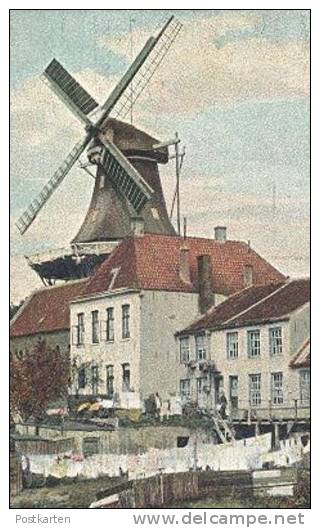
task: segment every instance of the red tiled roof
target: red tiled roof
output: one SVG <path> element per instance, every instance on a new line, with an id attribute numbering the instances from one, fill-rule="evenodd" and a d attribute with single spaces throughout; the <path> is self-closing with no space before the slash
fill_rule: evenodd
<path id="1" fill-rule="evenodd" d="M 224 323 L 226 321 L 247 309 L 254 304 L 272 293 L 281 287 L 286 282 L 282 281 L 259 286 L 255 286 L 244 289 L 231 296 L 225 301 L 215 307 L 210 308 L 205 314 L 185 329 L 183 332 L 190 332 L 208 328 L 212 328 Z"/>
<path id="2" fill-rule="evenodd" d="M 189 259 L 191 271 L 191 283 L 184 282 L 179 275 L 179 265 L 180 249 L 183 243 L 182 237 L 150 234 L 139 237 L 131 237 L 123 240 L 111 255 L 100 267 L 88 283 L 84 295 L 88 295 L 108 290 L 112 276 L 112 270 L 119 268 L 118 272 L 111 289 L 129 287 L 150 290 L 158 290 L 192 292 L 198 292 L 197 257 L 206 254 L 210 255 L 212 260 L 212 290 L 216 293 L 229 295 L 244 288 L 244 266 L 252 266 L 253 272 L 253 281 L 255 285 L 268 283 L 274 281 L 284 280 L 284 276 L 254 251 L 245 242 L 231 241 L 220 242 L 210 239 L 187 237 L 186 242 L 189 252 Z"/>
<path id="3" fill-rule="evenodd" d="M 70 325 L 69 304 L 72 299 L 81 295 L 86 287 L 87 279 L 70 283 L 61 286 L 44 288 L 35 292 L 28 298 L 11 323 L 10 330 L 10 337 L 16 337 L 30 335 L 38 333 L 69 329 Z"/>
<path id="4" fill-rule="evenodd" d="M 292 360 L 290 364 L 291 368 L 305 368 L 310 367 L 310 338 L 308 338 L 303 344 L 298 351 Z"/>
<path id="5" fill-rule="evenodd" d="M 285 282 L 283 281 L 262 286 L 255 286 L 245 289 L 230 297 L 222 303 L 210 309 L 204 315 L 189 326 L 180 333 L 190 333 L 204 329 L 212 328 L 213 329 L 238 327 L 267 322 L 273 320 L 278 320 L 286 318 L 289 314 L 310 300 L 310 283 L 309 279 L 300 279 Z"/>
<path id="6" fill-rule="evenodd" d="M 275 295 L 268 298 L 261 302 L 245 313 L 233 320 L 233 323 L 238 326 L 242 326 L 260 321 L 261 322 L 283 318 L 305 304 L 310 301 L 310 279 L 301 279 L 288 282 L 284 288 L 280 288 Z"/>

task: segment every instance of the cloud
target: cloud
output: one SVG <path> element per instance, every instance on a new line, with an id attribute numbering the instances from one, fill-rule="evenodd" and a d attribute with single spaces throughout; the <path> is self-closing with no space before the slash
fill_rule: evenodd
<path id="1" fill-rule="evenodd" d="M 300 197 L 277 196 L 275 210 L 273 200 L 272 193 L 237 193 L 223 187 L 223 179 L 216 178 L 215 173 L 205 181 L 212 185 L 201 184 L 201 176 L 182 178 L 181 183 L 181 202 L 182 214 L 188 218 L 188 235 L 213 237 L 215 225 L 226 225 L 229 239 L 250 241 L 253 248 L 286 275 L 295 276 L 308 274 L 310 253 L 309 242 L 309 235 L 310 219 L 307 214 L 309 203 L 307 198 Z M 238 173 L 239 180 L 245 176 Z M 296 229 L 297 221 L 300 229 Z M 294 217 L 296 222 L 291 222 Z"/>
<path id="2" fill-rule="evenodd" d="M 259 197 L 253 193 L 241 193 L 241 181 L 248 182 L 248 175 L 241 171 L 241 166 L 249 155 L 240 139 L 234 174 L 230 174 L 231 160 L 228 156 L 228 133 L 236 143 L 237 139 L 232 115 L 228 127 L 221 129 L 221 146 L 212 135 L 212 119 L 206 130 L 198 126 L 197 116 L 218 107 L 225 108 L 252 100 L 296 99 L 308 95 L 309 81 L 308 46 L 304 40 L 268 40 L 259 35 L 259 16 L 255 14 L 233 12 L 215 17 L 204 17 L 186 21 L 180 35 L 134 109 L 135 121 L 143 128 L 163 138 L 171 136 L 174 124 L 188 123 L 190 129 L 187 155 L 183 170 L 186 177 L 182 187 L 182 208 L 188 219 L 190 234 L 212 236 L 214 226 L 219 223 L 226 223 L 231 237 L 250 239 L 255 248 L 286 272 L 307 268 L 308 250 L 308 219 L 306 215 L 307 205 L 301 197 L 299 204 L 294 194 L 292 200 L 283 196 L 278 198 L 278 217 L 272 216 L 272 199 Z M 83 134 L 83 127 L 64 105 L 39 78 L 30 78 L 18 84 L 11 94 L 11 175 L 14 222 L 58 167 L 75 143 Z M 13 294 L 18 299 L 38 280 L 21 255 L 67 245 L 77 232 L 84 217 L 91 196 L 93 180 L 76 166 L 51 198 L 22 239 L 13 227 L 11 244 L 13 257 L 12 279 L 15 284 Z M 99 103 L 103 102 L 119 79 L 87 69 L 70 72 Z M 110 36 L 100 39 L 98 44 L 129 60 L 130 54 L 127 35 L 120 40 Z M 174 187 L 173 168 L 162 167 L 162 179 L 169 209 Z M 133 34 L 135 49 L 139 49 L 152 32 L 147 30 Z M 280 163 L 277 157 L 268 168 L 268 174 L 277 173 L 281 179 L 288 175 L 288 166 L 284 166 L 282 174 L 273 164 Z M 274 137 L 279 139 L 279 158 L 287 159 L 279 131 L 275 130 Z M 254 153 L 252 180 L 262 169 L 257 166 L 258 149 Z M 224 183 L 231 180 L 239 182 L 239 192 L 235 192 Z M 214 141 L 214 154 L 207 161 L 206 152 Z M 297 206 L 299 214 L 299 231 L 293 223 Z M 226 159 L 228 174 L 223 173 L 222 157 Z M 264 127 L 270 131 L 274 122 L 266 122 Z M 211 168 L 214 160 L 218 169 L 216 175 Z M 295 260 L 299 252 L 300 261 Z M 265 138 L 262 130 L 261 141 Z"/>
<path id="3" fill-rule="evenodd" d="M 298 98 L 308 96 L 309 86 L 308 44 L 302 40 L 292 41 L 288 40 L 276 41 L 263 38 L 257 30 L 260 22 L 256 14 L 232 14 L 228 15 L 196 19 L 186 21 L 176 41 L 143 95 L 139 107 L 155 115 L 170 112 L 176 115 L 197 115 L 216 105 L 230 105 L 250 99 Z M 125 40 L 109 36 L 98 40 L 98 45 L 106 47 L 121 56 L 131 57 Z M 146 38 L 149 32 L 134 32 L 134 39 L 137 51 Z M 223 47 L 217 46 L 219 39 L 225 39 Z M 230 32 L 241 37 L 229 39 Z"/>
<path id="4" fill-rule="evenodd" d="M 43 285 L 40 279 L 34 271 L 29 267 L 25 258 L 21 255 L 11 256 L 10 263 L 10 302 L 18 304 L 20 301 L 25 299 L 33 290 L 41 288 Z"/>

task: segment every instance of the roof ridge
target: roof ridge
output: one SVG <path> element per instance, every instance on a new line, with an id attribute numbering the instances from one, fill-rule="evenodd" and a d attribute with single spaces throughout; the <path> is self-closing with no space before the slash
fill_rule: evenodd
<path id="1" fill-rule="evenodd" d="M 264 287 L 267 285 L 252 285 L 244 288 L 238 291 L 237 291 L 230 295 L 220 303 L 216 305 L 212 305 L 206 312 L 199 317 L 196 321 L 199 322 L 203 319 L 209 315 L 210 315 L 221 308 L 224 304 L 229 302 L 230 300 L 232 301 L 236 297 L 241 295 L 245 291 L 250 289 L 254 289 L 260 287 Z"/>
<path id="2" fill-rule="evenodd" d="M 236 314 L 230 318 L 223 322 L 223 324 L 227 324 L 231 322 L 233 320 L 248 312 L 257 306 L 261 304 L 283 289 L 287 287 L 291 281 L 287 281 L 271 293 L 267 295 L 261 299 L 244 310 Z"/>
<path id="3" fill-rule="evenodd" d="M 282 275 L 284 280 L 290 280 L 290 276 L 286 276 L 281 272 L 274 266 L 264 257 L 254 249 L 250 247 L 250 251 L 252 252 L 258 257 L 268 266 L 273 270 L 281 274 Z"/>
<path id="4" fill-rule="evenodd" d="M 227 239 L 223 242 L 210 237 L 206 237 L 193 235 L 187 235 L 185 239 L 181 235 L 173 234 L 153 233 L 146 232 L 143 236 L 155 237 L 159 237 L 175 239 L 189 240 L 187 239 L 196 240 L 201 240 L 216 243 L 217 245 L 221 245 L 226 243 L 233 242 L 231 243 L 241 244 L 245 246 L 249 246 L 247 242 L 243 240 L 239 240 Z M 128 238 L 135 238 L 131 235 L 129 235 Z"/>

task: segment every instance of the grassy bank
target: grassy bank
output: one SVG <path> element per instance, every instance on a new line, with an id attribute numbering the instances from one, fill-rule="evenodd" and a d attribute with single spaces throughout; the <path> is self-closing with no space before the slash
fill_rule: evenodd
<path id="1" fill-rule="evenodd" d="M 75 479 L 71 482 L 31 489 L 25 489 L 17 496 L 11 500 L 11 508 L 88 508 L 92 502 L 96 500 L 96 493 L 101 492 L 121 481 L 117 478 L 101 477 L 96 479 L 84 480 Z"/>

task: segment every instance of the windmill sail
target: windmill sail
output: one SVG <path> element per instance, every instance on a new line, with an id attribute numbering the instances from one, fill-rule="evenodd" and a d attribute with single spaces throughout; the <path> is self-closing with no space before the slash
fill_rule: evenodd
<path id="1" fill-rule="evenodd" d="M 160 65 L 180 31 L 182 27 L 182 24 L 172 16 L 167 22 L 154 40 L 152 48 L 145 60 L 143 66 L 138 72 L 130 86 L 130 90 L 127 94 L 126 91 L 113 109 L 111 117 L 125 119 L 130 111 L 131 108 L 152 78 L 156 70 Z"/>
<path id="2" fill-rule="evenodd" d="M 101 108 L 104 110 L 103 115 L 99 120 L 100 124 L 105 118 L 112 110 L 131 82 L 134 77 L 137 73 L 147 58 L 154 46 L 156 41 L 152 36 L 146 43 L 132 64 L 128 69 Z"/>
<path id="3" fill-rule="evenodd" d="M 56 59 L 53 59 L 46 69 L 43 74 L 43 79 L 50 84 L 50 86 L 53 90 L 73 112 L 79 118 L 86 124 L 90 124 L 89 118 L 85 117 L 99 105 L 89 94 L 67 71 Z"/>
<path id="4" fill-rule="evenodd" d="M 104 162 L 107 166 L 107 171 L 110 176 L 113 185 L 134 207 L 139 212 L 152 194 L 153 190 L 120 151 L 117 147 L 110 142 L 105 140 L 100 133 L 106 119 L 110 114 L 112 110 L 116 110 L 117 115 L 125 116 L 131 108 L 132 100 L 136 100 L 154 73 L 182 27 L 181 23 L 171 17 L 162 29 L 156 38 L 150 38 L 101 108 L 102 113 L 94 124 L 88 116 L 98 105 L 94 99 L 81 86 L 61 65 L 57 60 L 53 59 L 44 72 L 44 76 L 53 90 L 63 101 L 86 125 L 87 133 L 83 141 L 77 143 L 66 159 L 45 186 L 38 196 L 18 220 L 17 226 L 21 234 L 26 231 L 42 208 L 77 160 L 92 138 L 98 135 L 105 148 Z M 134 91 L 130 90 L 134 96 L 129 98 L 126 91 L 135 78 L 136 81 Z"/>
<path id="5" fill-rule="evenodd" d="M 103 137 L 99 137 L 104 146 L 103 153 L 101 159 L 101 164 L 105 172 L 111 180 L 113 185 L 122 195 L 126 197 L 133 207 L 139 213 L 146 203 L 151 197 L 154 191 L 141 176 L 138 172 L 116 146 L 105 138 Z"/>
<path id="6" fill-rule="evenodd" d="M 90 136 L 86 136 L 85 139 L 77 143 L 56 172 L 54 174 L 46 184 L 38 195 L 32 202 L 27 209 L 21 216 L 16 224 L 21 234 L 25 232 L 31 224 L 47 201 L 63 180 L 82 152 L 83 152 L 90 140 Z"/>

